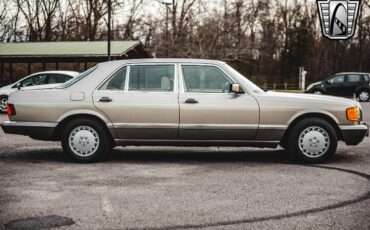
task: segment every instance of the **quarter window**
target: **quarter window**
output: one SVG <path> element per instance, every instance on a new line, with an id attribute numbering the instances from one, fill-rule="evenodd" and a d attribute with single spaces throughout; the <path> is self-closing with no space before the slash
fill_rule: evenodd
<path id="1" fill-rule="evenodd" d="M 48 80 L 48 84 L 54 84 L 63 83 L 72 78 L 72 77 L 66 75 L 58 74 L 49 74 Z"/>
<path id="2" fill-rule="evenodd" d="M 129 91 L 152 91 L 161 92 L 174 91 L 174 65 L 134 65 L 130 67 L 129 80 Z"/>
<path id="3" fill-rule="evenodd" d="M 349 74 L 351 75 L 347 75 L 347 81 L 350 82 L 360 82 L 360 75 Z"/>
<path id="4" fill-rule="evenodd" d="M 121 90 L 123 91 L 125 86 L 125 82 L 127 70 L 127 67 L 124 67 L 122 68 L 113 74 L 113 76 L 105 83 L 104 83 L 100 89 L 105 90 Z"/>
<path id="5" fill-rule="evenodd" d="M 182 67 L 184 82 L 185 91 L 188 92 L 211 93 L 229 93 L 229 86 L 232 82 L 219 68 L 212 66 L 183 65 Z"/>

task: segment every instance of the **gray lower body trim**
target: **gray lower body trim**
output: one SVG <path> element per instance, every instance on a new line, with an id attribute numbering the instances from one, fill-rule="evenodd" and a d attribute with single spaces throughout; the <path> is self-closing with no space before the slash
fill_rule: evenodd
<path id="1" fill-rule="evenodd" d="M 53 128 L 57 126 L 58 123 L 50 122 L 33 122 L 15 121 L 4 121 L 2 125 L 3 126 L 14 126 L 31 127 L 49 127 Z"/>
<path id="2" fill-rule="evenodd" d="M 117 145 L 124 146 L 132 145 L 137 146 L 233 146 L 256 147 L 261 147 L 276 148 L 280 141 L 252 141 L 230 140 L 178 140 L 180 139 L 174 140 L 152 139 L 116 139 L 115 141 Z"/>
<path id="3" fill-rule="evenodd" d="M 41 140 L 52 140 L 52 135 L 56 126 L 56 123 L 33 122 L 21 122 L 9 121 L 5 121 L 1 126 L 5 133 L 10 134 L 26 135 L 29 136 L 34 139 Z"/>
<path id="4" fill-rule="evenodd" d="M 365 137 L 366 136 L 368 136 L 369 132 L 369 128 L 367 124 L 361 123 L 363 124 L 355 125 L 340 125 L 339 128 L 341 130 L 342 136 L 343 141 L 348 145 L 356 145 L 360 143 Z"/>
<path id="5" fill-rule="evenodd" d="M 267 125 L 260 125 L 258 131 L 256 138 L 258 140 L 268 141 L 272 141 L 281 140 L 281 139 L 288 127 L 287 125 L 274 125 L 271 124 Z"/>

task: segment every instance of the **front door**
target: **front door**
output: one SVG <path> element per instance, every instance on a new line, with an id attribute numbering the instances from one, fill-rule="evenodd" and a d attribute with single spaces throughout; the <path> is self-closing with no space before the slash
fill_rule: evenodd
<path id="1" fill-rule="evenodd" d="M 332 78 L 327 81 L 326 90 L 327 91 L 326 93 L 330 95 L 339 96 L 345 96 L 345 93 L 343 88 L 344 86 L 345 79 L 345 75 L 338 75 Z"/>
<path id="2" fill-rule="evenodd" d="M 119 139 L 175 139 L 178 137 L 179 115 L 178 94 L 176 85 L 175 64 L 148 64 L 146 65 L 135 65 L 125 66 L 113 74 L 113 76 L 100 87 L 100 89 L 94 92 L 94 102 L 97 108 L 104 112 L 111 120 L 112 124 L 118 135 Z"/>
<path id="3" fill-rule="evenodd" d="M 255 140 L 259 119 L 259 107 L 256 100 L 251 96 L 246 93 L 236 94 L 229 92 L 229 84 L 235 82 L 223 71 L 217 66 L 208 65 L 182 64 L 179 71 L 181 75 L 181 91 L 179 95 L 180 113 L 180 123 L 179 138 L 187 140 Z"/>

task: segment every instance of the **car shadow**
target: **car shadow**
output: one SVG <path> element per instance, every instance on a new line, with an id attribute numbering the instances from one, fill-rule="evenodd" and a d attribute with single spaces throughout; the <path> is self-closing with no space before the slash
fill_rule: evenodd
<path id="1" fill-rule="evenodd" d="M 287 151 L 283 149 L 279 149 L 233 148 L 218 148 L 214 147 L 210 148 L 176 147 L 129 147 L 127 148 L 119 147 L 112 150 L 99 164 L 110 163 L 181 163 L 185 164 L 200 163 L 228 163 L 253 162 L 268 163 L 291 164 L 298 164 L 289 155 Z M 63 152 L 61 148 L 52 147 L 39 149 L 13 151 L 9 153 L 0 153 L 0 162 L 17 162 L 40 163 L 65 163 L 72 162 Z M 358 160 L 356 155 L 347 155 L 348 154 L 336 154 L 329 163 L 333 163 L 350 162 Z"/>

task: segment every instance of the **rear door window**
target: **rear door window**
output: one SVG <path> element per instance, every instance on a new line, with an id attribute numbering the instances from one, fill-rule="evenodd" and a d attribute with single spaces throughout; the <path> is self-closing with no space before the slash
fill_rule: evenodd
<path id="1" fill-rule="evenodd" d="M 352 83 L 357 83 L 361 81 L 361 75 L 357 74 L 351 74 L 347 75 L 347 82 Z"/>
<path id="2" fill-rule="evenodd" d="M 174 91 L 174 77 L 175 69 L 174 65 L 168 64 L 170 65 L 134 65 L 130 66 L 129 79 L 129 84 L 128 91 L 142 91 L 165 92 L 169 92 Z"/>

